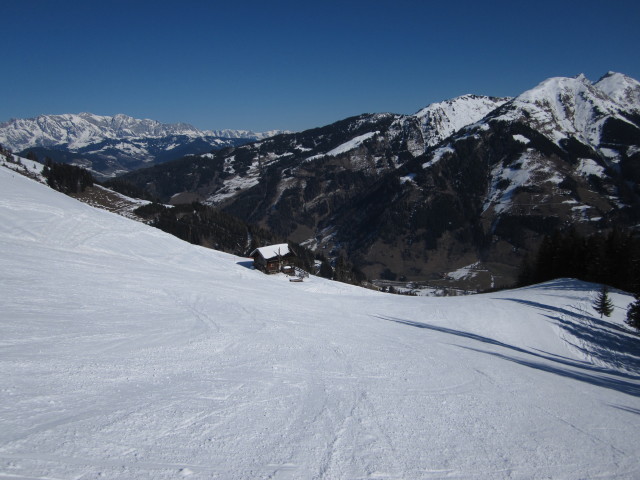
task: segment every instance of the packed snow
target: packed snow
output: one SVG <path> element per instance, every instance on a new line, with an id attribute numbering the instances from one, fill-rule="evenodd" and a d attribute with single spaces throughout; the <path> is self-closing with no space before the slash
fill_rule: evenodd
<path id="1" fill-rule="evenodd" d="M 145 225 L 90 207 L 0 166 L 0 457 L 0 478 L 59 479 L 117 478 L 128 479 L 210 478 L 227 479 L 412 479 L 471 478 L 482 479 L 605 478 L 632 479 L 640 477 L 640 364 L 639 339 L 622 324 L 631 296 L 613 291 L 614 315 L 601 321 L 590 305 L 597 286 L 572 280 L 560 280 L 523 289 L 461 298 L 404 297 L 380 293 L 316 278 L 298 284 L 250 269 L 250 260 L 191 245 Z"/>

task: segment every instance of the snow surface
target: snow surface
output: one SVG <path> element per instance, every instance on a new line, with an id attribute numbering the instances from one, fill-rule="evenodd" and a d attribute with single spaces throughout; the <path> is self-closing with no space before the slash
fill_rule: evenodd
<path id="1" fill-rule="evenodd" d="M 379 134 L 379 131 L 375 131 L 373 132 L 369 132 L 362 135 L 357 136 L 352 139 L 333 149 L 326 154 L 330 156 L 334 156 L 342 154 L 352 150 L 359 147 L 367 140 L 373 137 L 377 134 Z"/>
<path id="2" fill-rule="evenodd" d="M 12 154 L 12 161 L 9 161 L 4 155 L 0 155 L 0 166 L 4 167 L 7 169 L 18 172 L 35 179 L 41 183 L 46 183 L 46 180 L 42 173 L 44 165 L 41 163 Z"/>
<path id="3" fill-rule="evenodd" d="M 497 214 L 511 209 L 513 202 L 513 198 L 518 189 L 528 183 L 531 179 L 534 171 L 538 165 L 537 164 L 534 151 L 526 150 L 515 164 L 519 167 L 514 169 L 514 166 L 505 167 L 501 164 L 497 164 L 492 171 L 493 181 L 483 207 L 483 212 L 493 205 Z M 499 183 L 503 180 L 508 180 L 508 186 L 504 188 L 500 188 Z"/>
<path id="4" fill-rule="evenodd" d="M 280 256 L 286 256 L 289 252 L 289 247 L 287 243 L 272 245 L 258 248 L 251 253 L 252 256 L 257 250 L 261 254 L 264 259 L 271 259 Z"/>
<path id="5" fill-rule="evenodd" d="M 256 161 L 250 167 L 246 176 L 242 176 L 236 175 L 224 181 L 224 187 L 219 190 L 208 198 L 207 203 L 214 205 L 234 196 L 241 190 L 246 190 L 258 184 L 259 180 L 258 175 L 259 169 Z M 232 167 L 230 167 L 228 171 L 232 172 Z"/>
<path id="6" fill-rule="evenodd" d="M 415 180 L 416 174 L 412 173 L 410 173 L 406 175 L 399 178 L 400 182 L 403 184 L 407 182 L 415 182 Z"/>
<path id="7" fill-rule="evenodd" d="M 455 280 L 468 279 L 477 276 L 478 272 L 479 262 L 475 262 L 475 263 L 462 267 L 457 270 L 448 273 L 447 277 Z"/>
<path id="8" fill-rule="evenodd" d="M 445 154 L 452 154 L 456 152 L 451 145 L 448 144 L 443 146 L 436 149 L 433 153 L 430 160 L 422 164 L 422 168 L 425 169 L 429 168 L 434 165 L 440 160 L 442 159 Z"/>
<path id="9" fill-rule="evenodd" d="M 310 161 L 325 157 L 326 156 L 337 156 L 343 154 L 360 147 L 365 141 L 371 138 L 380 133 L 379 131 L 373 131 L 375 132 L 370 132 L 357 136 L 327 152 L 328 153 L 314 155 L 307 158 L 306 161 Z"/>
<path id="10" fill-rule="evenodd" d="M 378 293 L 313 277 L 296 284 L 246 268 L 250 261 L 185 243 L 150 227 L 80 203 L 3 167 L 0 172 L 0 478 L 59 479 L 115 478 L 130 479 L 210 478 L 225 479 L 441 479 L 640 478 L 640 361 L 637 338 L 621 324 L 630 295 L 611 293 L 616 309 L 611 319 L 599 320 L 590 305 L 596 286 L 566 279 L 519 290 L 457 298 L 404 297 Z"/>
<path id="11" fill-rule="evenodd" d="M 580 158 L 576 170 L 580 175 L 584 176 L 595 175 L 599 177 L 604 176 L 604 168 L 596 163 L 593 159 L 585 158 Z"/>
<path id="12" fill-rule="evenodd" d="M 506 167 L 499 163 L 492 169 L 491 176 L 493 180 L 483 206 L 483 212 L 492 206 L 497 214 L 510 210 L 515 205 L 514 198 L 521 187 L 532 185 L 541 185 L 545 183 L 550 183 L 557 187 L 563 181 L 563 177 L 553 168 L 548 165 L 541 154 L 533 149 L 527 149 L 516 161 Z M 506 180 L 507 186 L 501 185 Z M 518 204 L 522 206 L 532 204 Z"/>

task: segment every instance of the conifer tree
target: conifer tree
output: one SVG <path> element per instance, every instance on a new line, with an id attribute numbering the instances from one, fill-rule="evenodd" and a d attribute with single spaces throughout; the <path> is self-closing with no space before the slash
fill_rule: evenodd
<path id="1" fill-rule="evenodd" d="M 602 288 L 593 304 L 594 309 L 600 314 L 601 318 L 604 316 L 610 317 L 613 310 L 613 305 L 608 295 L 608 289 L 606 285 L 603 285 Z"/>
<path id="2" fill-rule="evenodd" d="M 333 270 L 331 266 L 327 260 L 323 259 L 321 263 L 319 274 L 320 277 L 331 279 L 333 278 Z"/>
<path id="3" fill-rule="evenodd" d="M 629 305 L 627 312 L 626 323 L 640 332 L 640 290 L 635 295 L 635 301 Z"/>

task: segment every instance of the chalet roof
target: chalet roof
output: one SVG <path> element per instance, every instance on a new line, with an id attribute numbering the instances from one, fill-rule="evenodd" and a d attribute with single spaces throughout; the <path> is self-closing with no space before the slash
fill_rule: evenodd
<path id="1" fill-rule="evenodd" d="M 252 258 L 258 251 L 262 257 L 267 260 L 280 256 L 284 256 L 290 253 L 289 247 L 287 243 L 279 244 L 261 247 L 254 250 L 250 255 Z"/>

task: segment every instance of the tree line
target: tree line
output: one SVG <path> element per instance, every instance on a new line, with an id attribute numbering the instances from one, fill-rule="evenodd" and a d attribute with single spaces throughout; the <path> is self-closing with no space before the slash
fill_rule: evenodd
<path id="1" fill-rule="evenodd" d="M 608 233 L 599 233 L 587 236 L 581 235 L 574 228 L 567 231 L 558 231 L 551 235 L 545 236 L 535 256 L 524 259 L 519 276 L 519 285 L 527 285 L 564 277 L 608 285 L 631 293 L 640 290 L 640 236 L 630 231 L 615 229 Z"/>
<path id="2" fill-rule="evenodd" d="M 256 248 L 271 244 L 284 243 L 286 240 L 267 230 L 255 225 L 249 224 L 216 208 L 196 202 L 172 206 L 167 206 L 157 203 L 150 203 L 134 210 L 135 214 L 144 219 L 151 225 L 190 243 L 200 245 L 240 256 L 246 257 Z M 366 279 L 363 273 L 342 257 L 338 258 L 333 266 L 326 257 L 296 243 L 288 242 L 295 254 L 294 264 L 308 272 L 345 283 L 359 284 Z"/>
<path id="3" fill-rule="evenodd" d="M 48 185 L 52 188 L 66 194 L 76 194 L 84 192 L 87 187 L 93 186 L 95 181 L 91 173 L 87 170 L 81 167 L 73 165 L 55 162 L 51 158 L 45 157 L 42 173 Z M 26 158 L 35 162 L 42 163 L 34 152 L 30 151 L 26 154 Z M 11 155 L 11 150 L 5 149 L 0 145 L 0 152 L 9 158 Z"/>
<path id="4" fill-rule="evenodd" d="M 46 163 L 43 169 L 43 175 L 46 179 L 49 186 L 54 189 L 66 194 L 76 194 L 84 192 L 85 189 L 94 185 L 94 179 L 90 172 L 80 167 L 67 164 L 57 163 L 47 159 Z"/>
<path id="5" fill-rule="evenodd" d="M 157 203 L 150 203 L 134 210 L 135 214 L 148 221 L 149 224 L 188 242 L 216 249 L 241 256 L 245 256 L 254 249 L 265 244 L 273 243 L 277 241 L 271 233 L 259 227 L 248 224 L 215 208 L 196 202 L 188 204 L 183 204 L 172 206 L 167 206 Z"/>
<path id="6" fill-rule="evenodd" d="M 565 232 L 557 232 L 544 238 L 536 256 L 524 260 L 518 281 L 521 286 L 542 282 L 562 277 L 575 278 L 582 280 L 602 284 L 602 289 L 594 303 L 594 308 L 600 315 L 609 316 L 613 309 L 609 299 L 607 285 L 629 292 L 634 293 L 635 299 L 628 307 L 626 321 L 628 325 L 640 331 L 640 236 L 633 232 L 616 229 L 606 234 L 600 233 L 587 236 L 580 235 L 573 228 Z"/>

